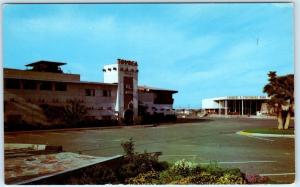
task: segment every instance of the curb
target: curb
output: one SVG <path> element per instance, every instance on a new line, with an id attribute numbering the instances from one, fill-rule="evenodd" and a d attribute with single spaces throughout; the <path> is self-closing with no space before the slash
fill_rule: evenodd
<path id="1" fill-rule="evenodd" d="M 121 126 L 112 126 L 110 127 L 90 127 L 74 128 L 70 128 L 54 129 L 37 130 L 33 130 L 17 131 L 12 131 L 4 132 L 6 134 L 25 133 L 40 132 L 51 132 L 68 131 L 73 131 L 90 130 L 98 130 L 96 129 L 100 130 L 111 129 L 124 128 Z"/>
<path id="2" fill-rule="evenodd" d="M 113 129 L 130 128 L 138 128 L 153 127 L 152 123 L 151 125 L 141 125 L 123 126 L 116 126 L 98 127 L 91 127 L 73 128 L 68 128 L 56 129 L 38 130 L 19 131 L 15 131 L 5 132 L 3 133 L 7 135 L 9 134 L 28 133 L 45 132 L 52 132 L 69 131 L 74 131 L 91 130 L 100 130 Z"/>
<path id="3" fill-rule="evenodd" d="M 238 131 L 237 133 L 236 131 L 236 134 L 248 136 L 252 136 L 265 137 L 271 137 L 286 138 L 295 138 L 295 135 L 291 135 L 277 134 L 271 134 L 255 133 L 251 133 L 242 131 Z"/>

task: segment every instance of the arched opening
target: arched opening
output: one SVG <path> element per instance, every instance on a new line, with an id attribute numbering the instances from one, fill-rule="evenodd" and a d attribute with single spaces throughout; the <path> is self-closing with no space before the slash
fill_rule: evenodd
<path id="1" fill-rule="evenodd" d="M 127 109 L 126 111 L 125 109 L 124 116 L 124 123 L 127 125 L 133 125 L 133 114 L 134 114 L 132 109 Z"/>

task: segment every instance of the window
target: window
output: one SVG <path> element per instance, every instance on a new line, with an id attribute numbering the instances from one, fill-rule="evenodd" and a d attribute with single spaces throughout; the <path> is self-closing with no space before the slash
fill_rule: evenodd
<path id="1" fill-rule="evenodd" d="M 111 116 L 105 115 L 101 117 L 103 118 L 101 119 L 106 120 L 111 120 Z"/>
<path id="2" fill-rule="evenodd" d="M 59 99 L 54 98 L 52 101 L 54 103 L 59 103 Z"/>
<path id="3" fill-rule="evenodd" d="M 21 87 L 20 80 L 18 79 L 5 79 L 5 88 L 8 89 L 20 89 Z"/>
<path id="4" fill-rule="evenodd" d="M 103 96 L 106 97 L 110 97 L 111 95 L 111 90 L 103 90 Z"/>
<path id="5" fill-rule="evenodd" d="M 40 85 L 40 90 L 52 90 L 52 82 L 48 82 L 44 81 L 46 82 L 41 82 Z"/>
<path id="6" fill-rule="evenodd" d="M 126 84 L 125 87 L 127 89 L 132 89 L 131 84 Z"/>
<path id="7" fill-rule="evenodd" d="M 40 103 L 45 103 L 45 100 L 41 98 L 37 101 Z"/>
<path id="8" fill-rule="evenodd" d="M 67 86 L 66 83 L 55 83 L 55 90 L 58 91 L 66 91 L 67 90 Z"/>
<path id="9" fill-rule="evenodd" d="M 85 95 L 88 96 L 95 96 L 95 89 L 85 89 Z"/>
<path id="10" fill-rule="evenodd" d="M 36 90 L 37 88 L 37 82 L 33 80 L 25 80 L 23 83 L 23 88 L 27 90 Z"/>

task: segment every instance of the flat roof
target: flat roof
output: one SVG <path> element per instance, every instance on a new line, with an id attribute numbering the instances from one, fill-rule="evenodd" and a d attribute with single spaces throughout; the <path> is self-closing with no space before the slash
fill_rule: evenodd
<path id="1" fill-rule="evenodd" d="M 141 90 L 147 90 L 151 91 L 149 90 L 158 91 L 166 91 L 176 93 L 178 93 L 178 91 L 174 90 L 159 88 L 155 87 L 151 87 L 143 85 L 144 86 L 138 86 L 138 89 Z"/>
<path id="2" fill-rule="evenodd" d="M 75 84 L 88 84 L 101 85 L 116 86 L 119 84 L 111 83 L 96 82 L 84 81 L 71 81 L 65 80 L 67 81 L 61 80 L 43 80 L 39 79 L 23 78 L 8 78 L 10 79 L 14 79 L 29 80 L 37 81 L 54 82 L 72 83 Z"/>
<path id="3" fill-rule="evenodd" d="M 41 64 L 47 64 L 55 65 L 59 66 L 64 65 L 67 63 L 59 62 L 51 61 L 39 60 L 41 61 L 37 61 L 26 65 L 24 66 L 33 66 Z"/>
<path id="4" fill-rule="evenodd" d="M 119 84 L 117 83 L 108 83 L 100 82 L 82 81 L 77 81 L 59 80 L 45 80 L 30 78 L 20 78 L 8 77 L 11 79 L 17 79 L 28 80 L 41 81 L 45 81 L 62 82 L 66 83 L 81 84 L 88 84 L 101 85 L 116 86 Z M 142 86 L 138 86 L 138 89 L 141 90 L 147 90 L 162 91 L 166 91 L 176 93 L 178 93 L 178 91 L 174 90 L 159 88 L 146 86 L 144 85 Z M 10 69 L 12 70 L 17 70 L 19 69 Z M 10 70 L 9 68 L 5 68 L 3 69 L 8 69 Z M 19 70 L 21 71 L 23 71 L 24 70 Z"/>
<path id="5" fill-rule="evenodd" d="M 208 98 L 202 100 L 265 100 L 270 98 L 266 96 L 224 96 L 222 97 Z"/>

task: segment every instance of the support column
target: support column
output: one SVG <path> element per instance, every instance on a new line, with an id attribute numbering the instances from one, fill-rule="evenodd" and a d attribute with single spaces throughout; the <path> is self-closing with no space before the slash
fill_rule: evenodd
<path id="1" fill-rule="evenodd" d="M 235 106 L 234 111 L 236 114 L 237 108 L 236 102 L 238 101 L 234 100 L 235 105 L 234 108 Z"/>
<path id="2" fill-rule="evenodd" d="M 221 101 L 219 101 L 218 105 L 218 109 L 219 111 L 218 112 L 220 117 L 221 113 Z"/>
<path id="3" fill-rule="evenodd" d="M 257 103 L 258 101 L 256 99 L 255 104 L 255 115 L 257 115 L 257 109 L 258 111 L 257 107 Z"/>
<path id="4" fill-rule="evenodd" d="M 250 109 L 249 113 L 251 117 L 252 114 L 252 103 L 250 99 L 250 108 L 249 111 Z"/>
<path id="5" fill-rule="evenodd" d="M 228 102 L 229 101 L 225 100 L 225 114 L 227 117 L 228 111 L 227 110 L 228 106 Z"/>
<path id="6" fill-rule="evenodd" d="M 243 100 L 241 100 L 242 106 L 242 117 L 244 114 L 244 105 Z"/>

